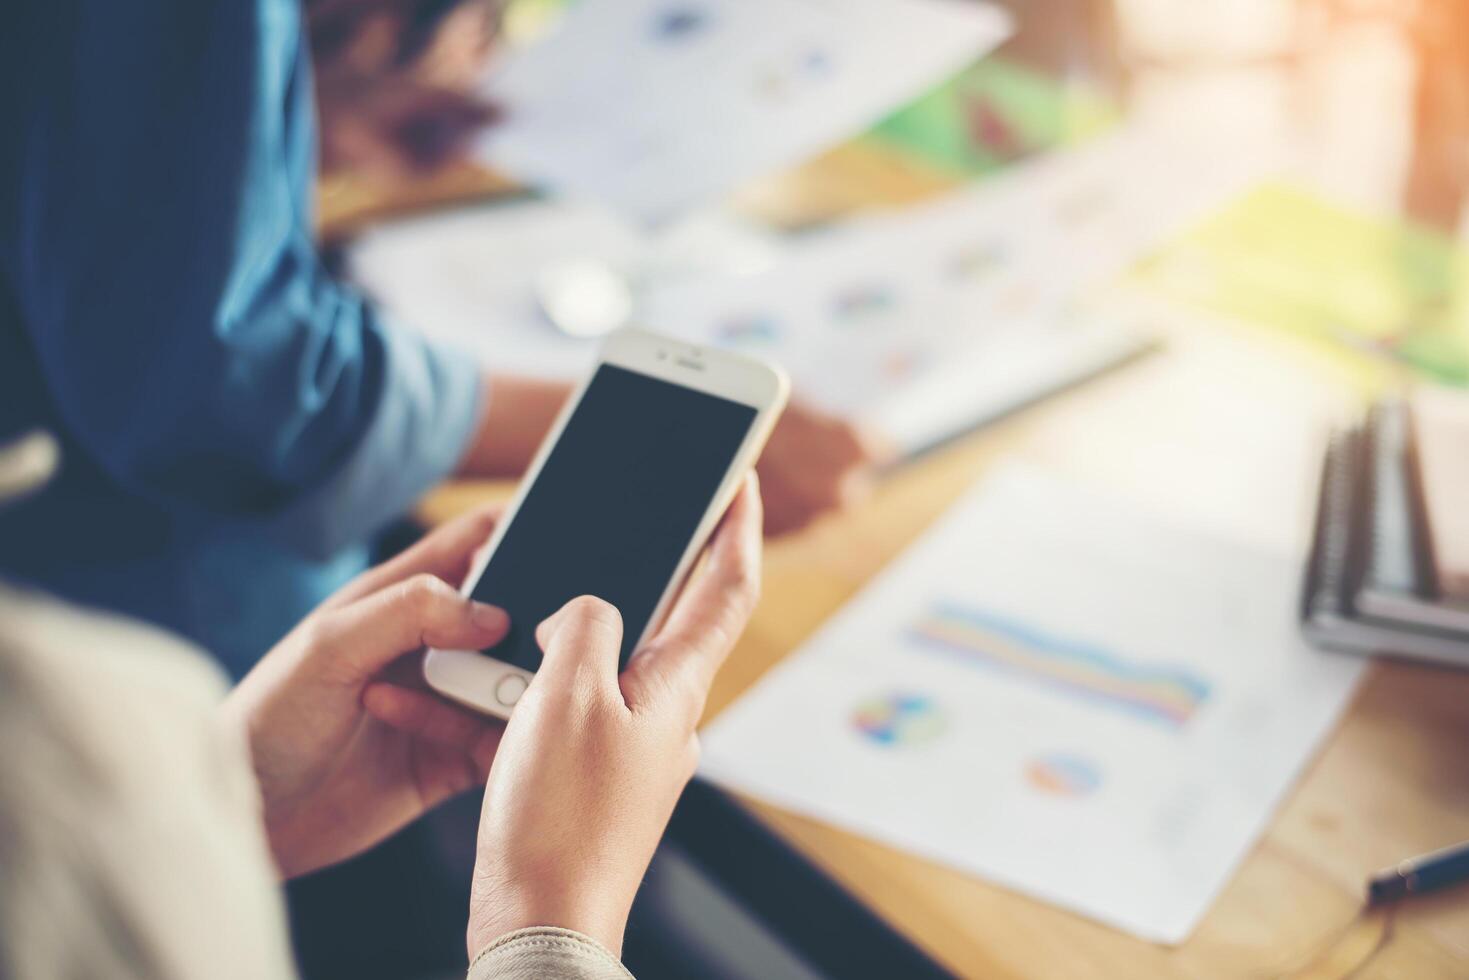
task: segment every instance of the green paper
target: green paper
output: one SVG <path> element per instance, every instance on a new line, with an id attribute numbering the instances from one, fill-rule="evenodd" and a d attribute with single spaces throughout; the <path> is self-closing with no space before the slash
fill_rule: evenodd
<path id="1" fill-rule="evenodd" d="M 1469 252 L 1436 231 L 1403 222 L 1375 218 L 1341 207 L 1297 187 L 1268 183 L 1257 188 L 1141 263 L 1132 276 L 1135 282 L 1179 302 L 1399 363 L 1441 382 L 1469 386 Z"/>
<path id="2" fill-rule="evenodd" d="M 1082 85 L 1068 85 L 1001 56 L 993 56 L 976 63 L 946 83 L 880 122 L 859 140 L 875 142 L 915 158 L 944 173 L 960 178 L 984 175 L 1034 153 L 1080 142 L 1104 130 L 1116 120 L 1116 111 L 1098 93 Z"/>

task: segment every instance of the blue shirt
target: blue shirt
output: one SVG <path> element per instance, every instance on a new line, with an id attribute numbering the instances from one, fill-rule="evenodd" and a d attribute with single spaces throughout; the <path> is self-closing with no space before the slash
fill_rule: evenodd
<path id="1" fill-rule="evenodd" d="M 394 325 L 322 268 L 313 243 L 314 104 L 299 5 L 292 0 L 23 0 L 0 16 L 5 79 L 0 98 L 0 437 L 37 427 L 51 430 L 63 443 L 63 467 L 51 488 L 0 513 L 0 575 L 29 581 L 72 599 L 141 616 L 184 633 L 213 651 L 237 675 L 365 561 L 365 540 L 454 467 L 472 434 L 480 396 L 476 365 Z"/>

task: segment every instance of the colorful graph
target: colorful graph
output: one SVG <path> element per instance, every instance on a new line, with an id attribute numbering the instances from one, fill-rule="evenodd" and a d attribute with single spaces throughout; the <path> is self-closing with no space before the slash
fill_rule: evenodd
<path id="1" fill-rule="evenodd" d="M 1025 769 L 1025 779 L 1030 786 L 1043 794 L 1073 799 L 1088 796 L 1095 792 L 1102 784 L 1102 774 L 1096 764 L 1088 759 L 1074 754 L 1058 752 L 1039 757 L 1028 762 Z"/>
<path id="2" fill-rule="evenodd" d="M 1184 667 L 1131 663 L 1108 650 L 1083 641 L 1060 637 L 988 612 L 951 603 L 939 603 L 911 628 L 911 636 L 921 647 L 978 667 L 996 670 L 1099 705 L 1128 713 L 1138 718 L 1176 728 L 1184 726 L 1210 695 L 1210 682 Z"/>
<path id="3" fill-rule="evenodd" d="M 884 746 L 905 747 L 929 742 L 942 733 L 946 726 L 945 716 L 934 700 L 924 695 L 901 692 L 892 692 L 862 701 L 852 715 L 852 723 L 856 731 L 871 741 Z"/>

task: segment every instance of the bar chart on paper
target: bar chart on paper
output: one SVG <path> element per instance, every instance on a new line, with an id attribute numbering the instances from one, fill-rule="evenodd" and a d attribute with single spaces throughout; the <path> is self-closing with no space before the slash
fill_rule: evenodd
<path id="1" fill-rule="evenodd" d="M 1041 686 L 1171 728 L 1186 725 L 1210 693 L 1210 683 L 1190 667 L 1133 663 L 1099 645 L 1058 636 L 984 610 L 949 602 L 939 602 L 914 624 L 907 634 L 920 648 L 950 657 L 953 661 L 981 669 L 1003 672 Z"/>
<path id="2" fill-rule="evenodd" d="M 1016 466 L 981 484 L 806 643 L 703 731 L 704 774 L 726 786 L 979 875 L 1156 941 L 1177 943 L 1187 936 L 1268 819 L 1275 804 L 1352 691 L 1360 665 L 1307 648 L 1294 629 L 1295 560 L 1157 519 L 1135 505 Z"/>

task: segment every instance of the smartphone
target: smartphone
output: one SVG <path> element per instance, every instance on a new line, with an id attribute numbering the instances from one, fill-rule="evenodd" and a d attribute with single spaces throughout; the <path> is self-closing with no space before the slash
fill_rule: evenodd
<path id="1" fill-rule="evenodd" d="M 506 639 L 488 651 L 429 649 L 423 669 L 431 687 L 453 700 L 492 715 L 508 718 L 543 657 L 534 635 L 537 625 L 571 599 L 584 594 L 599 597 L 619 609 L 624 625 L 621 666 L 657 628 L 702 549 L 759 454 L 786 401 L 789 383 L 777 367 L 749 358 L 628 328 L 608 337 L 595 368 L 562 411 L 492 538 L 476 558 L 463 590 L 469 597 L 507 609 L 512 623 Z"/>

